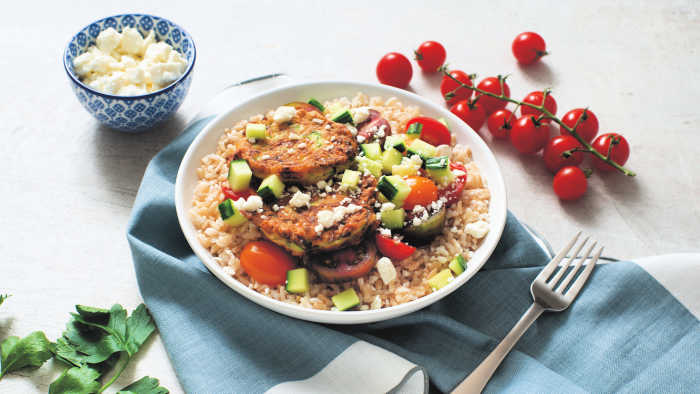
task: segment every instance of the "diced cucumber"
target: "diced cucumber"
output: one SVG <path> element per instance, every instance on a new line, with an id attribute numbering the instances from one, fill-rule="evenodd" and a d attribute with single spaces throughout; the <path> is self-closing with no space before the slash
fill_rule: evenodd
<path id="1" fill-rule="evenodd" d="M 348 169 L 346 169 L 343 174 L 341 182 L 341 185 L 344 185 L 349 188 L 354 188 L 358 186 L 360 178 L 362 174 L 360 171 L 356 171 Z"/>
<path id="2" fill-rule="evenodd" d="M 392 176 L 382 176 L 379 181 L 377 187 L 378 191 L 398 207 L 402 206 L 404 201 L 412 189 L 410 187 L 400 176 L 390 175 Z"/>
<path id="3" fill-rule="evenodd" d="M 449 160 L 447 156 L 443 156 L 441 157 L 431 158 L 425 161 L 425 165 L 426 171 L 430 177 L 437 183 L 442 186 L 448 185 L 454 180 L 454 176 L 450 170 L 449 165 Z"/>
<path id="4" fill-rule="evenodd" d="M 437 119 L 440 123 L 443 123 L 448 129 L 449 131 L 450 129 L 449 125 L 446 119 L 442 117 L 441 117 Z"/>
<path id="5" fill-rule="evenodd" d="M 377 200 L 381 203 L 391 202 L 381 193 L 378 193 L 377 196 Z"/>
<path id="6" fill-rule="evenodd" d="M 265 201 L 273 201 L 279 198 L 282 194 L 285 188 L 285 186 L 281 179 L 276 173 L 265 178 L 261 183 L 257 191 L 258 195 Z"/>
<path id="7" fill-rule="evenodd" d="M 339 311 L 343 311 L 351 308 L 356 306 L 360 304 L 360 300 L 354 289 L 350 288 L 346 290 L 331 297 L 334 304 Z"/>
<path id="8" fill-rule="evenodd" d="M 409 155 L 415 154 L 419 156 L 424 162 L 430 158 L 435 157 L 437 151 L 436 147 L 420 139 L 416 139 L 411 142 L 407 149 Z"/>
<path id="9" fill-rule="evenodd" d="M 352 116 L 348 109 L 337 112 L 332 115 L 331 114 L 331 119 L 333 122 L 342 123 L 351 123 L 352 121 Z"/>
<path id="10" fill-rule="evenodd" d="M 446 268 L 435 275 L 428 280 L 428 283 L 434 291 L 438 290 L 442 288 L 451 282 L 454 278 L 450 269 Z"/>
<path id="11" fill-rule="evenodd" d="M 446 156 L 440 156 L 442 157 L 437 157 L 431 158 L 426 160 L 425 164 L 425 168 L 428 169 L 444 169 L 448 168 L 449 164 L 449 158 Z"/>
<path id="12" fill-rule="evenodd" d="M 464 258 L 461 254 L 457 254 L 451 261 L 449 265 L 449 268 L 453 271 L 455 275 L 459 275 L 464 272 L 466 268 L 466 264 L 467 264 Z"/>
<path id="13" fill-rule="evenodd" d="M 218 208 L 223 221 L 227 224 L 234 227 L 240 226 L 246 222 L 247 218 L 241 214 L 239 210 L 235 207 L 231 199 L 227 199 L 219 204 Z"/>
<path id="14" fill-rule="evenodd" d="M 384 149 L 387 150 L 393 148 L 400 152 L 405 152 L 406 148 L 406 144 L 405 142 L 406 138 L 406 134 L 394 134 L 396 135 L 391 135 L 387 137 L 384 145 Z"/>
<path id="15" fill-rule="evenodd" d="M 287 271 L 286 290 L 290 293 L 304 293 L 309 290 L 309 271 L 305 268 L 298 268 Z"/>
<path id="16" fill-rule="evenodd" d="M 380 160 L 382 157 L 382 152 L 379 143 L 368 143 L 366 144 L 361 144 L 360 146 L 366 157 L 373 160 Z"/>
<path id="17" fill-rule="evenodd" d="M 252 172 L 246 161 L 241 159 L 231 161 L 229 165 L 228 179 L 229 185 L 233 191 L 241 191 L 249 188 L 250 183 L 252 176 Z"/>
<path id="18" fill-rule="evenodd" d="M 391 229 L 399 229 L 403 228 L 405 217 L 405 213 L 404 209 L 400 208 L 399 209 L 387 210 L 381 212 L 381 221 L 384 227 Z"/>
<path id="19" fill-rule="evenodd" d="M 423 125 L 419 122 L 415 122 L 410 125 L 406 132 L 407 135 L 419 136 L 421 133 Z"/>
<path id="20" fill-rule="evenodd" d="M 250 139 L 266 139 L 266 127 L 264 124 L 254 123 L 248 123 L 246 126 L 246 137 Z"/>
<path id="21" fill-rule="evenodd" d="M 308 100 L 308 104 L 310 104 L 314 106 L 320 110 L 322 113 L 325 109 L 325 108 L 319 101 L 314 98 L 312 98 Z"/>
<path id="22" fill-rule="evenodd" d="M 366 170 L 370 172 L 374 176 L 378 178 L 382 175 L 382 165 L 379 161 L 375 161 L 366 157 L 358 156 L 355 158 L 358 164 L 358 170 L 362 172 Z"/>
<path id="23" fill-rule="evenodd" d="M 382 157 L 382 161 L 383 171 L 388 174 L 392 174 L 392 170 L 393 166 L 400 164 L 403 157 L 402 153 L 397 150 L 393 148 L 389 148 L 383 152 Z"/>

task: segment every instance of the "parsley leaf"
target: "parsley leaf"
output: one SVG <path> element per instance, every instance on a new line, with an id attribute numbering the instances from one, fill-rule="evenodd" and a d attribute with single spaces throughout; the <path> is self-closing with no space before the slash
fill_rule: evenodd
<path id="1" fill-rule="evenodd" d="M 11 296 L 12 295 L 6 294 L 0 294 L 0 305 L 2 305 L 5 300 Z"/>
<path id="2" fill-rule="evenodd" d="M 71 313 L 72 317 L 61 337 L 57 340 L 56 349 L 57 358 L 79 369 L 87 368 L 97 373 L 97 379 L 113 368 L 116 364 L 120 364 L 116 372 L 105 385 L 100 388 L 100 392 L 110 386 L 118 377 L 143 344 L 155 330 L 155 325 L 145 306 L 141 304 L 127 317 L 127 311 L 119 304 L 115 304 L 110 310 L 80 305 L 75 306 L 77 313 Z"/>
<path id="3" fill-rule="evenodd" d="M 52 356 L 55 345 L 48 340 L 43 332 L 36 331 L 23 338 L 12 336 L 5 339 L 0 345 L 0 379 L 8 373 L 13 372 L 26 367 L 39 367 Z"/>
<path id="4" fill-rule="evenodd" d="M 159 380 L 148 376 L 145 376 L 139 380 L 125 387 L 116 394 L 168 394 L 169 390 L 159 385 Z"/>
<path id="5" fill-rule="evenodd" d="M 72 367 L 66 370 L 55 380 L 49 385 L 49 394 L 70 393 L 80 394 L 85 393 L 95 393 L 99 391 L 101 386 L 100 382 L 96 380 L 101 376 L 98 371 L 86 366 L 81 367 Z"/>

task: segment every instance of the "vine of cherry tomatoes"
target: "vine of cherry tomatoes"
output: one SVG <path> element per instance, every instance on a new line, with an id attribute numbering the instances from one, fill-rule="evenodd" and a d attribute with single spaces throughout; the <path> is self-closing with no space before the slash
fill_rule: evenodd
<path id="1" fill-rule="evenodd" d="M 562 200 L 575 200 L 583 196 L 587 188 L 587 178 L 592 171 L 578 168 L 584 161 L 585 152 L 592 156 L 592 165 L 600 172 L 612 172 L 615 168 L 591 153 L 591 148 L 621 166 L 627 162 L 630 152 L 629 144 L 622 135 L 615 133 L 599 134 L 599 120 L 590 109 L 574 108 L 565 113 L 560 120 L 563 125 L 576 131 L 577 135 L 591 147 L 583 146 L 564 126 L 558 127 L 558 134 L 550 137 L 551 129 L 556 129 L 557 123 L 550 118 L 556 115 L 559 106 L 549 90 L 529 92 L 514 109 L 507 109 L 508 101 L 486 95 L 463 86 L 474 87 L 489 93 L 510 98 L 511 90 L 504 76 L 490 76 L 481 80 L 475 86 L 474 75 L 458 69 L 446 71 L 446 52 L 444 47 L 436 41 L 425 41 L 414 51 L 416 63 L 426 74 L 445 70 L 439 89 L 450 111 L 461 119 L 478 133 L 485 123 L 493 139 L 509 140 L 516 150 L 523 154 L 541 154 L 545 167 L 554 174 L 553 191 Z M 381 83 L 405 89 L 409 84 L 413 73 L 411 63 L 404 55 L 393 52 L 381 58 L 376 69 L 377 77 Z M 545 41 L 538 33 L 525 32 L 518 35 L 511 44 L 512 54 L 521 65 L 529 65 L 537 62 L 547 54 Z M 543 107 L 549 114 L 545 113 L 522 103 Z"/>

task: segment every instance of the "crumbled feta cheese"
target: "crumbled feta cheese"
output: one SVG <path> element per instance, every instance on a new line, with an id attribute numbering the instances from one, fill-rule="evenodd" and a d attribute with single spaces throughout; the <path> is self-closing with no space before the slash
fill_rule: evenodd
<path id="1" fill-rule="evenodd" d="M 275 211 L 275 212 L 279 210 L 281 208 L 276 204 L 275 203 L 272 207 L 273 211 Z"/>
<path id="2" fill-rule="evenodd" d="M 263 204 L 262 198 L 260 196 L 256 195 L 252 195 L 248 197 L 248 198 L 242 206 L 242 209 L 246 211 L 256 211 L 262 208 Z"/>
<path id="3" fill-rule="evenodd" d="M 334 223 L 334 216 L 333 211 L 329 210 L 322 210 L 317 213 L 317 219 L 320 225 L 326 228 L 332 227 Z"/>
<path id="4" fill-rule="evenodd" d="M 341 205 L 344 205 L 351 202 L 352 200 L 351 198 L 347 197 L 346 197 L 341 201 Z"/>
<path id="5" fill-rule="evenodd" d="M 421 219 L 418 217 L 414 217 L 412 223 L 415 226 L 419 226 L 421 223 Z"/>
<path id="6" fill-rule="evenodd" d="M 322 119 L 318 118 L 313 118 L 312 121 L 313 123 L 318 124 L 322 124 L 325 122 Z"/>
<path id="7" fill-rule="evenodd" d="M 106 93 L 125 96 L 141 95 L 161 89 L 169 85 L 180 77 L 184 72 L 188 63 L 182 55 L 165 42 L 155 42 L 155 34 L 151 31 L 145 40 L 135 28 L 125 27 L 121 34 L 111 27 L 101 31 L 96 40 L 96 45 L 90 46 L 86 52 L 76 57 L 73 61 L 73 69 L 83 82 L 95 89 Z"/>
<path id="8" fill-rule="evenodd" d="M 466 173 L 465 172 L 461 170 L 455 169 L 456 170 L 452 170 L 452 174 L 457 177 L 466 175 Z"/>
<path id="9" fill-rule="evenodd" d="M 362 135 L 358 135 L 357 137 L 357 141 L 360 143 L 365 143 L 363 142 L 367 139 Z"/>
<path id="10" fill-rule="evenodd" d="M 391 260 L 386 257 L 382 257 L 377 261 L 376 266 L 378 272 L 383 282 L 387 284 L 396 279 L 397 273 L 395 268 Z"/>
<path id="11" fill-rule="evenodd" d="M 378 202 L 374 202 L 376 203 L 374 204 L 375 208 L 381 208 L 382 204 L 383 203 Z"/>
<path id="12" fill-rule="evenodd" d="M 297 208 L 303 207 L 304 206 L 308 206 L 310 201 L 310 197 L 311 197 L 309 193 L 304 193 L 300 191 L 297 189 L 296 193 L 293 195 L 289 202 L 289 204 Z"/>
<path id="13" fill-rule="evenodd" d="M 295 153 L 295 149 L 291 148 L 289 150 L 288 148 L 288 153 L 291 154 Z"/>
<path id="14" fill-rule="evenodd" d="M 382 138 L 385 137 L 385 133 L 386 125 L 383 125 L 377 130 L 376 135 L 378 138 Z"/>
<path id="15" fill-rule="evenodd" d="M 449 157 L 451 154 L 451 148 L 449 145 L 445 144 L 441 144 L 436 147 L 436 156 L 439 157 L 445 156 Z"/>
<path id="16" fill-rule="evenodd" d="M 325 192 L 329 193 L 332 192 L 333 189 L 332 188 L 330 185 L 326 185 L 325 190 L 324 188 Z"/>
<path id="17" fill-rule="evenodd" d="M 475 238 L 479 239 L 484 237 L 488 233 L 489 229 L 489 224 L 483 220 L 479 220 L 479 221 L 467 224 L 465 228 L 465 232 Z"/>
<path id="18" fill-rule="evenodd" d="M 261 215 L 260 217 L 262 220 L 266 220 L 269 218 L 265 215 Z"/>
<path id="19" fill-rule="evenodd" d="M 319 224 L 314 227 L 314 231 L 318 234 L 319 234 L 323 231 L 324 227 L 323 225 Z"/>
<path id="20" fill-rule="evenodd" d="M 382 203 L 380 211 L 383 212 L 388 210 L 392 210 L 396 208 L 395 204 L 390 202 Z"/>
<path id="21" fill-rule="evenodd" d="M 248 142 L 252 144 L 254 144 L 256 141 L 256 139 L 254 138 L 248 138 Z"/>
<path id="22" fill-rule="evenodd" d="M 419 205 L 415 205 L 412 211 L 414 213 L 420 213 L 426 209 L 423 206 Z"/>
<path id="23" fill-rule="evenodd" d="M 298 149 L 302 149 L 306 148 L 307 144 L 302 142 L 303 143 L 298 144 L 297 147 Z"/>
<path id="24" fill-rule="evenodd" d="M 357 128 L 356 128 L 353 126 L 348 124 L 344 125 L 349 129 L 352 135 L 355 136 L 357 135 Z"/>
<path id="25" fill-rule="evenodd" d="M 273 116 L 273 120 L 277 123 L 282 123 L 291 121 L 296 114 L 296 108 L 289 106 L 279 106 L 275 111 Z"/>
<path id="26" fill-rule="evenodd" d="M 354 124 L 357 125 L 362 123 L 368 119 L 370 115 L 368 107 L 358 107 L 360 108 L 356 108 L 350 109 L 350 111 L 353 121 Z"/>
<path id="27" fill-rule="evenodd" d="M 325 128 L 326 130 L 330 130 L 331 129 L 331 125 L 330 124 L 326 124 Z"/>
<path id="28" fill-rule="evenodd" d="M 271 156 L 267 154 L 263 155 L 260 158 L 260 160 L 265 160 L 270 159 Z"/>
<path id="29" fill-rule="evenodd" d="M 322 180 L 321 180 L 317 182 L 316 186 L 320 189 L 324 189 L 327 185 L 326 181 Z"/>
<path id="30" fill-rule="evenodd" d="M 392 233 L 391 234 L 391 230 L 386 228 L 381 227 L 379 228 L 379 232 L 382 236 L 383 235 L 390 237 Z"/>
<path id="31" fill-rule="evenodd" d="M 413 155 L 410 157 L 410 161 L 415 164 L 417 165 L 421 165 L 421 167 L 423 162 L 419 155 Z"/>
<path id="32" fill-rule="evenodd" d="M 297 140 L 301 138 L 302 137 L 297 134 L 292 132 L 289 135 L 289 139 L 296 140 Z"/>

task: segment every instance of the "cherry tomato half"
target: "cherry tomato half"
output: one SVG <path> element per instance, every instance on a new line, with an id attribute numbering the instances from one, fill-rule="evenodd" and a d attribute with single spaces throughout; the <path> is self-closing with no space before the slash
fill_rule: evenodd
<path id="1" fill-rule="evenodd" d="M 380 234 L 377 234 L 375 239 L 376 245 L 381 254 L 395 261 L 402 260 L 412 255 L 416 250 L 416 248 L 400 241 L 395 240 L 391 237 Z"/>
<path id="2" fill-rule="evenodd" d="M 615 133 L 607 133 L 597 137 L 592 144 L 593 148 L 595 149 L 605 157 L 608 153 L 609 147 L 613 140 L 617 141 L 610 152 L 611 159 L 616 163 L 622 166 L 627 162 L 630 154 L 630 148 L 628 143 L 624 137 Z M 615 168 L 596 157 L 594 161 L 597 169 L 604 172 L 613 171 Z"/>
<path id="3" fill-rule="evenodd" d="M 576 127 L 577 134 L 590 143 L 594 138 L 597 135 L 599 126 L 598 119 L 592 111 L 586 109 L 585 114 L 578 125 L 576 126 L 577 121 L 582 115 L 585 109 L 579 108 L 568 111 L 562 118 L 562 123 L 571 128 Z M 562 135 L 569 135 L 570 133 L 565 129 L 561 127 L 560 131 Z"/>
<path id="4" fill-rule="evenodd" d="M 460 101 L 470 98 L 472 95 L 472 90 L 466 87 L 462 87 L 455 91 L 454 90 L 461 86 L 461 85 L 449 77 L 444 75 L 440 85 L 440 90 L 443 98 L 445 98 L 447 105 L 451 106 Z M 460 70 L 451 70 L 449 75 L 466 85 L 473 86 L 471 76 Z M 450 99 L 446 99 L 445 96 L 449 93 L 455 93 Z"/>
<path id="5" fill-rule="evenodd" d="M 538 60 L 543 56 L 547 54 L 545 41 L 543 39 L 539 34 L 532 32 L 524 32 L 515 37 L 512 46 L 512 50 L 513 54 L 519 63 L 526 65 L 533 63 Z"/>
<path id="6" fill-rule="evenodd" d="M 443 46 L 439 43 L 435 41 L 426 41 L 419 46 L 418 49 L 414 51 L 416 61 L 423 71 L 428 72 L 435 72 L 443 65 L 446 58 L 446 52 Z"/>
<path id="7" fill-rule="evenodd" d="M 489 77 L 482 80 L 477 86 L 479 89 L 498 95 L 504 94 L 506 97 L 510 97 L 510 88 L 502 77 L 499 81 L 499 77 Z M 507 102 L 490 96 L 482 95 L 479 100 L 479 101 L 484 108 L 487 114 L 490 114 L 497 110 L 505 108 Z M 501 91 L 501 81 L 503 85 L 503 89 Z"/>
<path id="8" fill-rule="evenodd" d="M 488 117 L 487 121 L 487 125 L 489 130 L 494 138 L 503 139 L 508 138 L 512 124 L 513 120 L 515 119 L 511 111 L 506 109 L 501 109 L 494 112 Z"/>
<path id="9" fill-rule="evenodd" d="M 522 101 L 529 104 L 538 105 L 538 106 L 544 104 L 544 108 L 548 111 L 553 115 L 555 115 L 557 111 L 557 104 L 555 99 L 551 94 L 547 94 L 545 99 L 543 91 L 535 91 L 528 94 Z M 542 112 L 528 106 L 523 105 L 521 108 L 521 115 L 533 115 L 537 117 L 542 114 Z M 541 121 L 548 122 L 552 120 L 546 118 Z"/>
<path id="10" fill-rule="evenodd" d="M 580 168 L 573 166 L 561 168 L 554 177 L 553 182 L 553 188 L 558 197 L 563 200 L 575 200 L 584 195 L 587 188 L 587 181 L 585 173 Z"/>
<path id="11" fill-rule="evenodd" d="M 451 142 L 451 134 L 448 128 L 441 122 L 435 119 L 428 117 L 415 117 L 408 121 L 406 126 L 406 130 L 414 123 L 419 123 L 422 125 L 420 139 L 434 146 L 445 144 L 449 145 Z"/>
<path id="12" fill-rule="evenodd" d="M 527 154 L 536 153 L 544 147 L 549 138 L 549 128 L 548 124 L 541 122 L 536 122 L 533 116 L 522 116 L 514 123 L 510 132 L 510 140 L 514 147 L 521 153 Z"/>
<path id="13" fill-rule="evenodd" d="M 268 241 L 252 241 L 245 245 L 239 257 L 241 265 L 247 274 L 258 282 L 272 286 L 285 284 L 287 271 L 294 269 L 294 260 L 284 249 Z"/>
<path id="14" fill-rule="evenodd" d="M 412 75 L 412 67 L 410 62 L 404 55 L 395 52 L 391 52 L 382 57 L 378 63 L 376 69 L 376 74 L 380 83 L 400 88 L 404 88 L 409 85 Z"/>
<path id="15" fill-rule="evenodd" d="M 578 151 L 573 153 L 567 158 L 563 157 L 563 152 L 580 147 L 580 143 L 573 137 L 568 135 L 561 135 L 550 139 L 544 149 L 543 158 L 546 166 L 551 172 L 555 173 L 563 167 L 570 166 L 578 166 L 583 160 L 583 152 Z"/>
<path id="16" fill-rule="evenodd" d="M 403 204 L 403 208 L 410 211 L 417 205 L 427 206 L 438 199 L 438 191 L 434 182 L 426 177 L 418 176 L 410 176 L 405 179 L 405 181 L 411 189 Z"/>
<path id="17" fill-rule="evenodd" d="M 480 102 L 480 98 L 473 100 L 463 100 L 458 102 L 451 107 L 450 111 L 456 115 L 470 126 L 474 131 L 478 132 L 483 125 L 486 119 L 486 113 Z"/>
<path id="18" fill-rule="evenodd" d="M 463 172 L 463 174 L 457 175 L 454 179 L 447 187 L 440 189 L 438 193 L 439 197 L 443 197 L 447 200 L 446 202 L 446 206 L 449 206 L 455 203 L 461 199 L 462 192 L 465 186 L 467 178 L 467 172 L 465 167 L 461 164 L 454 163 L 450 163 L 450 170 L 454 172 L 459 171 Z"/>
<path id="19" fill-rule="evenodd" d="M 230 199 L 236 201 L 240 198 L 246 199 L 250 196 L 256 194 L 254 190 L 250 188 L 240 191 L 234 191 L 227 186 L 222 185 L 221 188 L 223 193 L 225 197 Z"/>

